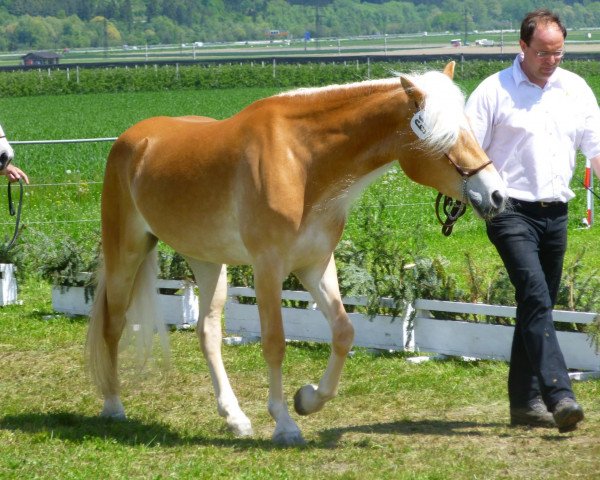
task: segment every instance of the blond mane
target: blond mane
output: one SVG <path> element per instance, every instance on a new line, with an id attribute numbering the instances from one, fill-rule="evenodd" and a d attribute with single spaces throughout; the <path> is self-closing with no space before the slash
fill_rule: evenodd
<path id="1" fill-rule="evenodd" d="M 354 91 L 361 92 L 367 87 L 373 88 L 378 87 L 400 86 L 399 77 L 403 76 L 411 80 L 419 89 L 425 93 L 425 104 L 421 105 L 422 113 L 426 128 L 429 133 L 427 137 L 423 139 L 423 148 L 437 152 L 446 151 L 456 143 L 461 129 L 469 130 L 468 122 L 464 114 L 465 96 L 458 86 L 448 77 L 443 73 L 435 71 L 430 71 L 420 74 L 406 74 L 394 72 L 395 77 L 343 84 L 337 84 L 321 87 L 300 88 L 278 94 L 277 96 L 304 97 L 336 92 L 350 94 Z"/>

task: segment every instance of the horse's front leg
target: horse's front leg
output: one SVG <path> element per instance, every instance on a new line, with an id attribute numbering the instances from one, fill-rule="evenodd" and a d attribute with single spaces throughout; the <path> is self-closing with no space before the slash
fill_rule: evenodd
<path id="1" fill-rule="evenodd" d="M 221 349 L 222 339 L 221 316 L 227 293 L 227 278 L 225 265 L 221 265 L 197 261 L 192 259 L 187 260 L 194 274 L 199 291 L 199 317 L 196 331 L 202 351 L 207 362 L 215 393 L 219 415 L 224 417 L 229 428 L 236 436 L 248 436 L 253 434 L 251 422 L 241 409 L 228 379 L 222 359 Z"/>
<path id="2" fill-rule="evenodd" d="M 268 409 L 270 414 L 275 421 L 276 425 L 272 438 L 275 443 L 288 446 L 301 445 L 305 443 L 299 428 L 289 413 L 283 389 L 282 366 L 285 350 L 285 340 L 282 319 L 281 305 L 282 275 L 280 266 L 269 262 L 262 262 L 254 265 L 255 287 L 261 325 L 261 337 L 263 354 L 269 370 L 269 392 Z"/>
<path id="3" fill-rule="evenodd" d="M 344 308 L 339 290 L 337 275 L 334 259 L 332 254 L 324 269 L 322 265 L 316 265 L 295 273 L 310 293 L 329 322 L 332 333 L 332 347 L 326 370 L 318 385 L 306 385 L 299 389 L 295 395 L 294 400 L 295 411 L 303 416 L 319 411 L 325 403 L 336 395 L 345 360 L 352 346 L 354 337 L 354 329 Z"/>

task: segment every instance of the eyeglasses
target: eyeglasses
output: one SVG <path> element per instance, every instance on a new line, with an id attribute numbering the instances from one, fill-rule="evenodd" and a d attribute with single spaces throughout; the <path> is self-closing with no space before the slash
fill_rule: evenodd
<path id="1" fill-rule="evenodd" d="M 552 57 L 555 59 L 559 60 L 563 58 L 565 54 L 565 50 L 560 50 L 552 52 L 546 51 L 539 51 L 530 47 L 535 53 L 536 57 L 540 59 L 548 59 Z"/>

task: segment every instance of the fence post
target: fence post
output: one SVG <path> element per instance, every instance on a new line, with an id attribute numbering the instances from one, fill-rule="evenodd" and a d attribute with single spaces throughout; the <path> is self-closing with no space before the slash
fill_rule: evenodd
<path id="1" fill-rule="evenodd" d="M 582 222 L 587 228 L 591 227 L 593 223 L 594 211 L 594 201 L 592 193 L 593 185 L 593 178 L 591 172 L 591 163 L 589 159 L 586 159 L 585 173 L 584 180 L 584 186 L 586 190 L 586 197 L 587 205 L 586 216 Z"/>

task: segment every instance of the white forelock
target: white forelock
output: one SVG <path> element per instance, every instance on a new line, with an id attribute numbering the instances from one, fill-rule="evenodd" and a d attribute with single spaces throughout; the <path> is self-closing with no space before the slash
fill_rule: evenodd
<path id="1" fill-rule="evenodd" d="M 435 151 L 446 151 L 457 142 L 460 129 L 470 130 L 464 112 L 465 96 L 458 86 L 448 77 L 444 74 L 436 71 L 430 71 L 419 75 L 406 75 L 417 87 L 425 93 L 425 104 L 421 106 L 423 119 L 428 133 L 427 137 L 423 139 L 426 147 Z"/>

